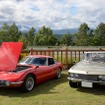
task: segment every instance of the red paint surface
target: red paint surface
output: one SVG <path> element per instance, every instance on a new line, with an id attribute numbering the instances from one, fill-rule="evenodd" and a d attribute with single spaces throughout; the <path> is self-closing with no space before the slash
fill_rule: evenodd
<path id="1" fill-rule="evenodd" d="M 1 46 L 0 47 L 0 70 L 5 70 L 6 71 L 10 70 L 14 70 L 16 67 L 20 54 L 22 48 L 22 44 L 24 43 L 20 42 L 3 42 Z"/>

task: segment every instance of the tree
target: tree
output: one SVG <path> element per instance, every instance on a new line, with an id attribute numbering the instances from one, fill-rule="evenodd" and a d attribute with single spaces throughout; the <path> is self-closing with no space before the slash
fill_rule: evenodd
<path id="1" fill-rule="evenodd" d="M 35 34 L 34 40 L 34 44 L 36 45 L 47 46 L 52 46 L 56 44 L 57 40 L 56 36 L 54 35 L 52 30 L 50 28 L 43 26 L 42 28 L 41 26 L 41 30 L 40 28 L 38 32 L 36 36 Z"/>
<path id="2" fill-rule="evenodd" d="M 23 48 L 24 50 L 27 46 L 27 42 L 28 43 L 27 39 L 25 35 L 21 35 L 18 41 L 21 42 L 23 42 Z"/>
<path id="3" fill-rule="evenodd" d="M 1 28 L 1 30 L 8 31 L 9 29 L 9 25 L 6 23 L 5 22 Z"/>
<path id="4" fill-rule="evenodd" d="M 5 23 L 4 23 L 0 30 L 0 39 L 3 41 L 8 41 L 9 39 L 9 32 L 8 34 L 9 29 L 9 25 L 8 25 Z"/>
<path id="5" fill-rule="evenodd" d="M 90 29 L 86 23 L 84 23 L 80 25 L 78 32 L 75 37 L 75 44 L 81 46 L 85 46 L 89 45 L 89 41 Z"/>
<path id="6" fill-rule="evenodd" d="M 71 43 L 73 42 L 72 39 L 72 36 L 69 32 L 68 34 L 64 34 L 60 39 L 60 44 L 63 44 L 68 46 L 73 44 Z"/>
<path id="7" fill-rule="evenodd" d="M 31 46 L 33 45 L 35 33 L 36 30 L 32 27 L 29 31 L 28 34 L 27 39 L 28 37 L 28 45 Z"/>
<path id="8" fill-rule="evenodd" d="M 37 34 L 36 36 L 35 34 L 34 41 L 34 45 L 38 46 L 41 45 L 39 46 L 44 45 L 43 41 L 44 43 L 43 39 L 44 41 L 43 36 L 44 35 Z"/>
<path id="9" fill-rule="evenodd" d="M 93 44 L 96 46 L 105 46 L 105 23 L 100 23 L 95 30 L 94 33 L 95 34 L 93 38 Z"/>
<path id="10" fill-rule="evenodd" d="M 13 41 L 17 42 L 20 36 L 19 33 L 20 33 L 18 29 L 18 28 L 14 22 L 9 28 L 9 41 Z"/>
<path id="11" fill-rule="evenodd" d="M 0 47 L 2 43 L 2 42 L 1 38 L 0 41 Z"/>

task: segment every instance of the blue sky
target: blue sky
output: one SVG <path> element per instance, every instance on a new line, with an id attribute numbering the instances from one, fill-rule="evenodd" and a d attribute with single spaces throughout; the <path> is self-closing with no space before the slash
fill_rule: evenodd
<path id="1" fill-rule="evenodd" d="M 77 28 L 81 25 L 80 24 L 85 22 L 86 23 L 90 26 L 88 27 L 95 28 L 101 22 L 105 22 L 105 1 L 103 0 L 0 0 L 0 25 L 1 27 L 4 23 L 13 24 L 11 23 L 16 23 L 16 25 L 21 26 L 22 29 L 34 27 L 35 28 L 39 28 L 43 26 L 44 25 L 53 29 L 57 29 L 72 28 Z"/>

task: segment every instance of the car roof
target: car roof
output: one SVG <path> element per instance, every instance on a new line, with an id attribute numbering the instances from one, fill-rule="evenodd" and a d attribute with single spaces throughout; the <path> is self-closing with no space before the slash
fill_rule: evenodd
<path id="1" fill-rule="evenodd" d="M 27 55 L 30 57 L 37 57 L 38 58 L 39 57 L 44 58 L 42 57 L 47 58 L 53 58 L 53 57 L 45 55 Z"/>

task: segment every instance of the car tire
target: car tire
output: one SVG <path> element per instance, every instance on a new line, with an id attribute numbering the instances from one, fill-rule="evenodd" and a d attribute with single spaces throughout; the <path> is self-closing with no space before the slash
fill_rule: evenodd
<path id="1" fill-rule="evenodd" d="M 58 80 L 61 76 L 61 70 L 60 68 L 57 70 L 56 77 Z"/>
<path id="2" fill-rule="evenodd" d="M 21 88 L 23 92 L 27 92 L 32 91 L 33 87 L 34 89 L 35 83 L 35 77 L 34 79 L 33 75 L 29 74 L 30 75 L 27 75 Z"/>
<path id="3" fill-rule="evenodd" d="M 70 81 L 69 82 L 70 87 L 77 88 L 77 83 Z"/>

